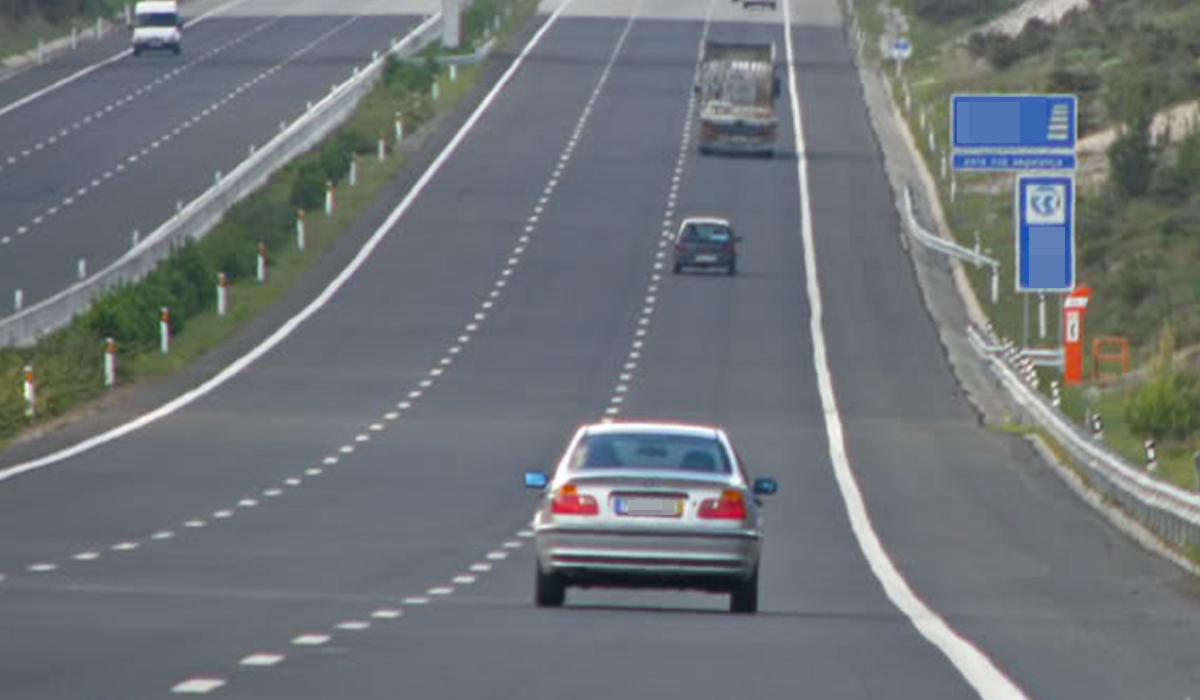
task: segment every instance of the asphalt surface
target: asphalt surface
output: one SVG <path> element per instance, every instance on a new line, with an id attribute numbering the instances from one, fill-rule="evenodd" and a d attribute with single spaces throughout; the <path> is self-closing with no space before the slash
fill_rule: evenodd
<path id="1" fill-rule="evenodd" d="M 187 203 L 211 187 L 217 172 L 229 172 L 246 157 L 251 145 L 261 146 L 278 132 L 281 121 L 295 121 L 309 103 L 320 99 L 379 51 L 417 26 L 428 2 L 387 3 L 382 0 L 358 0 L 342 3 L 298 3 L 296 12 L 272 0 L 245 0 L 239 3 L 188 3 L 185 16 L 199 20 L 184 30 L 184 54 L 154 53 L 108 61 L 127 48 L 127 34 L 122 30 L 0 84 L 0 110 L 99 63 L 103 65 L 0 116 L 0 292 L 5 300 L 0 314 L 11 313 L 15 290 L 22 289 L 28 306 L 76 282 L 79 259 L 85 259 L 88 273 L 98 271 L 128 250 L 136 230 L 144 237 L 173 215 L 179 203 Z"/>
<path id="2" fill-rule="evenodd" d="M 700 157 L 686 135 L 692 75 L 701 38 L 784 40 L 779 13 L 747 13 L 730 3 L 581 2 L 556 21 L 482 118 L 349 283 L 281 345 L 220 388 L 139 432 L 0 486 L 0 696 L 18 698 L 166 698 L 188 691 L 232 698 L 788 697 L 957 699 L 993 691 L 973 687 L 888 599 L 859 548 L 834 473 L 817 386 L 800 229 L 803 206 L 787 99 L 780 102 L 783 152 L 772 160 Z M 876 531 L 916 593 L 1033 698 L 1183 698 L 1196 695 L 1200 611 L 1183 576 L 1122 538 L 1070 494 L 1019 439 L 985 429 L 955 383 L 896 232 L 898 223 L 846 44 L 828 1 L 792 4 L 812 219 L 830 365 L 849 457 Z M 725 596 L 673 592 L 571 591 L 564 610 L 533 609 L 531 545 L 524 535 L 534 498 L 520 487 L 523 470 L 550 466 L 576 424 L 606 416 L 695 420 L 726 424 L 754 474 L 779 477 L 783 488 L 770 501 L 758 616 L 729 616 Z M 739 276 L 674 275 L 658 256 L 664 228 L 695 212 L 727 215 L 745 237 Z"/>

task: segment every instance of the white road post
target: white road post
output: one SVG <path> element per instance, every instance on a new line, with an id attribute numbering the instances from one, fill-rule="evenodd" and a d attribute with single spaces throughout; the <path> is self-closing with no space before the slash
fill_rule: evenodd
<path id="1" fill-rule="evenodd" d="M 1146 455 L 1146 467 L 1147 471 L 1152 473 L 1157 472 L 1158 466 L 1156 452 L 1156 442 L 1152 439 L 1148 439 L 1144 441 L 1144 447 Z"/>
<path id="2" fill-rule="evenodd" d="M 219 316 L 225 316 L 227 311 L 227 302 L 228 298 L 227 279 L 226 272 L 218 272 L 217 299 L 217 312 Z"/>
<path id="3" fill-rule="evenodd" d="M 18 312 L 22 310 L 24 305 L 24 296 L 23 289 L 16 289 L 14 293 L 14 311 Z"/>
<path id="4" fill-rule="evenodd" d="M 302 208 L 297 210 L 296 229 L 296 242 L 298 251 L 304 253 L 306 245 L 305 236 L 305 212 Z"/>
<path id="5" fill-rule="evenodd" d="M 325 204 L 324 208 L 326 216 L 330 216 L 334 213 L 335 207 L 335 187 L 332 181 L 327 181 Z"/>
<path id="6" fill-rule="evenodd" d="M 77 276 L 79 280 L 84 280 L 87 276 L 87 263 L 86 258 L 80 258 L 77 263 Z"/>
<path id="7" fill-rule="evenodd" d="M 431 91 L 431 96 L 432 100 L 436 103 L 439 99 L 440 93 L 440 79 L 436 79 L 432 84 Z"/>
<path id="8" fill-rule="evenodd" d="M 998 265 L 992 265 L 991 286 L 991 299 L 993 305 L 999 302 L 999 269 Z"/>
<path id="9" fill-rule="evenodd" d="M 1093 440 L 1097 442 L 1103 442 L 1104 438 L 1103 420 L 1100 414 L 1098 412 L 1093 414 L 1091 423 Z"/>
<path id="10" fill-rule="evenodd" d="M 222 178 L 222 174 L 220 170 L 216 170 L 214 174 L 214 183 L 213 181 L 214 186 L 219 186 Z"/>
<path id="11" fill-rule="evenodd" d="M 96 22 L 95 31 L 95 35 L 96 39 L 102 38 L 103 34 L 104 26 L 103 21 L 101 17 L 97 17 Z"/>
<path id="12" fill-rule="evenodd" d="M 1047 332 L 1047 322 L 1046 301 L 1044 293 L 1038 293 L 1038 307 L 1037 311 L 1038 315 L 1038 322 L 1039 338 L 1045 339 Z"/>
<path id="13" fill-rule="evenodd" d="M 169 312 L 168 307 L 161 307 L 160 312 L 160 353 L 165 356 L 169 354 L 170 344 Z"/>
<path id="14" fill-rule="evenodd" d="M 177 200 L 176 205 L 176 216 L 181 215 L 184 207 L 182 200 Z"/>
<path id="15" fill-rule="evenodd" d="M 950 200 L 951 204 L 954 204 L 956 200 L 957 180 L 956 176 L 952 172 L 951 176 L 950 189 Z"/>
<path id="16" fill-rule="evenodd" d="M 1058 380 L 1051 380 L 1052 400 L 1052 405 L 1056 408 L 1061 408 L 1061 402 L 1060 385 Z"/>
<path id="17" fill-rule="evenodd" d="M 450 64 L 449 69 L 449 78 L 451 82 L 456 82 L 457 78 L 457 66 L 454 64 Z"/>
<path id="18" fill-rule="evenodd" d="M 72 26 L 71 35 L 71 49 L 75 51 L 78 47 L 78 30 L 76 26 Z"/>
<path id="19" fill-rule="evenodd" d="M 137 247 L 140 243 L 140 230 L 135 229 L 132 234 L 132 247 Z"/>
<path id="20" fill-rule="evenodd" d="M 116 344 L 114 339 L 110 337 L 106 339 L 105 344 L 104 369 L 104 380 L 106 388 L 111 388 L 115 386 L 116 376 Z"/>
<path id="21" fill-rule="evenodd" d="M 1193 455 L 1194 483 L 1194 490 L 1200 493 L 1200 451 L 1196 451 Z"/>
<path id="22" fill-rule="evenodd" d="M 377 150 L 377 157 L 379 162 L 381 163 L 385 162 L 387 149 L 386 133 L 382 133 L 378 141 Z"/>
<path id="23" fill-rule="evenodd" d="M 358 156 L 356 152 L 352 154 L 352 158 L 349 168 L 349 174 L 348 179 L 350 187 L 356 187 L 358 182 Z"/>
<path id="24" fill-rule="evenodd" d="M 37 58 L 38 64 L 43 64 L 45 60 L 45 53 L 44 42 L 39 39 L 37 47 Z"/>
<path id="25" fill-rule="evenodd" d="M 401 112 L 397 112 L 395 116 L 395 139 L 398 145 L 403 140 L 404 136 L 404 130 Z"/>
<path id="26" fill-rule="evenodd" d="M 265 283 L 266 273 L 266 267 L 267 263 L 265 245 L 263 242 L 259 242 L 257 247 L 256 266 L 256 280 L 260 285 Z"/>
<path id="27" fill-rule="evenodd" d="M 937 151 L 935 139 L 933 130 L 931 129 L 928 133 L 928 141 L 929 149 L 932 154 L 936 155 Z M 944 168 L 943 170 L 943 178 L 944 176 Z"/>
<path id="28" fill-rule="evenodd" d="M 27 418 L 31 419 L 35 416 L 36 410 L 36 391 L 32 366 L 27 364 L 24 368 L 24 376 L 23 395 L 26 406 L 25 414 Z"/>

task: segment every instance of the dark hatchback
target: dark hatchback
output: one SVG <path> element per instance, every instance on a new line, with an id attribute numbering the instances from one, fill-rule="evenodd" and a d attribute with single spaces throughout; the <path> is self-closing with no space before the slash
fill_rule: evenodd
<path id="1" fill-rule="evenodd" d="M 675 240 L 673 272 L 679 273 L 686 268 L 721 269 L 730 275 L 737 275 L 737 242 L 742 238 L 736 235 L 728 220 L 716 218 L 687 218 L 682 223 Z"/>

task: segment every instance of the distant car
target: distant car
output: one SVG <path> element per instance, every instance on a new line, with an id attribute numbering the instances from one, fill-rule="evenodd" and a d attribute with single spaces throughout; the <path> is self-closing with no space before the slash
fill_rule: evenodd
<path id="1" fill-rule="evenodd" d="M 763 538 L 759 496 L 775 493 L 779 485 L 771 478 L 750 479 L 724 431 L 717 427 L 671 423 L 615 422 L 580 426 L 551 475 L 538 471 L 525 473 L 526 486 L 544 491 L 534 518 L 533 528 L 536 547 L 535 604 L 540 607 L 560 607 L 569 587 L 670 588 L 730 593 L 730 612 L 749 613 L 757 612 L 759 563 Z"/>
<path id="2" fill-rule="evenodd" d="M 135 4 L 133 18 L 132 51 L 135 56 L 149 50 L 163 50 L 170 51 L 179 56 L 182 50 L 182 34 L 183 22 L 180 16 L 176 0 L 144 0 Z"/>
<path id="3" fill-rule="evenodd" d="M 690 217 L 682 222 L 675 240 L 673 271 L 678 274 L 686 268 L 716 268 L 725 270 L 729 275 L 736 275 L 738 267 L 737 243 L 741 240 L 728 220 L 720 218 L 704 217 Z"/>
<path id="4" fill-rule="evenodd" d="M 774 10 L 777 6 L 776 0 L 743 0 L 743 4 L 744 8 L 749 8 L 753 6 L 759 6 L 768 7 Z"/>

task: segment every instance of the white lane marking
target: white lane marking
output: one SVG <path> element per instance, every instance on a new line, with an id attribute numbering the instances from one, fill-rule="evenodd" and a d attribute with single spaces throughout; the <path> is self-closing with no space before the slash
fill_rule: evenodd
<path id="1" fill-rule="evenodd" d="M 266 667 L 273 666 L 283 661 L 285 657 L 283 654 L 271 653 L 256 653 L 245 657 L 239 661 L 239 665 L 251 667 Z"/>
<path id="2" fill-rule="evenodd" d="M 339 448 L 340 453 L 348 455 L 354 453 L 355 449 L 352 445 L 345 445 Z"/>
<path id="3" fill-rule="evenodd" d="M 207 694 L 225 685 L 226 681 L 222 679 L 214 678 L 194 678 L 182 682 L 172 687 L 171 692 L 178 694 Z"/>
<path id="4" fill-rule="evenodd" d="M 516 549 L 522 547 L 523 543 L 515 540 L 511 540 L 504 542 L 503 547 L 509 549 Z"/>
<path id="5" fill-rule="evenodd" d="M 184 527 L 189 528 L 200 528 L 205 527 L 206 523 L 204 520 L 200 520 L 189 520 L 184 523 Z"/>
<path id="6" fill-rule="evenodd" d="M 260 503 L 255 499 L 250 498 L 246 498 L 238 501 L 237 506 L 244 508 L 256 507 Z"/>
<path id="7" fill-rule="evenodd" d="M 269 488 L 271 489 L 266 489 L 262 492 L 264 496 L 272 498 L 280 496 L 283 492 L 282 489 L 276 488 Z"/>
<path id="8" fill-rule="evenodd" d="M 554 26 L 573 0 L 565 0 L 541 26 L 459 129 L 387 218 L 364 244 L 355 256 L 318 296 L 258 345 L 203 383 L 140 417 L 62 450 L 0 471 L 0 482 L 66 460 L 124 436 L 179 410 L 211 392 L 239 374 L 294 333 L 297 328 L 329 303 L 332 298 L 367 261 L 385 237 L 397 224 L 474 128 L 549 30 Z M 413 31 L 418 32 L 427 29 L 424 24 Z"/>
<path id="9" fill-rule="evenodd" d="M 322 469 L 314 467 L 313 468 L 309 468 L 305 470 L 305 474 L 309 476 L 317 476 L 323 473 Z"/>
<path id="10" fill-rule="evenodd" d="M 170 539 L 174 537 L 174 532 L 167 530 L 154 533 L 151 537 L 152 540 L 163 540 Z"/>
<path id="11" fill-rule="evenodd" d="M 430 596 L 446 596 L 451 594 L 456 590 L 452 587 L 444 586 L 432 587 L 426 593 Z"/>
<path id="12" fill-rule="evenodd" d="M 407 401 L 402 401 L 397 404 L 397 408 L 399 408 L 402 410 L 408 410 L 411 406 L 411 402 Z"/>
<path id="13" fill-rule="evenodd" d="M 398 609 L 385 608 L 383 609 L 378 609 L 371 613 L 371 617 L 377 619 L 396 619 L 402 617 L 402 610 Z"/>
<path id="14" fill-rule="evenodd" d="M 360 434 L 355 437 L 356 442 L 367 442 L 371 440 L 369 434 Z"/>
<path id="15" fill-rule="evenodd" d="M 492 570 L 492 565 L 488 563 L 476 563 L 469 566 L 470 571 L 477 572 L 477 573 L 488 572 Z"/>
<path id="16" fill-rule="evenodd" d="M 369 426 L 369 430 L 377 432 L 384 430 L 384 425 L 380 423 L 374 423 Z"/>
<path id="17" fill-rule="evenodd" d="M 367 621 L 357 620 L 348 620 L 339 623 L 336 625 L 336 629 L 346 631 L 360 631 L 370 628 L 371 623 Z"/>
<path id="18" fill-rule="evenodd" d="M 424 596 L 411 596 L 403 599 L 403 603 L 406 605 L 424 605 L 429 603 L 429 598 Z"/>
<path id="19" fill-rule="evenodd" d="M 806 287 L 810 310 L 810 333 L 813 344 L 813 362 L 824 416 L 830 460 L 857 542 L 873 573 L 882 585 L 889 600 L 906 616 L 921 635 L 941 651 L 983 700 L 1029 700 L 1024 692 L 969 640 L 955 631 L 945 620 L 917 596 L 894 563 L 873 527 L 847 453 L 844 431 L 833 385 L 823 327 L 823 305 L 818 275 L 812 217 L 807 152 L 804 139 L 791 27 L 785 18 L 785 45 L 792 124 L 796 149 L 801 211 L 801 236 L 803 245 Z M 783 0 L 784 17 L 791 18 L 790 0 Z"/>
<path id="20" fill-rule="evenodd" d="M 393 421 L 397 420 L 400 416 L 399 412 L 392 411 L 385 414 L 384 418 L 389 421 Z"/>
<path id="21" fill-rule="evenodd" d="M 328 456 L 323 459 L 323 464 L 331 466 L 335 465 L 339 462 L 339 458 L 335 456 Z"/>
<path id="22" fill-rule="evenodd" d="M 298 646 L 319 646 L 328 642 L 331 637 L 329 635 L 312 633 L 299 635 L 291 641 L 292 644 Z"/>
<path id="23" fill-rule="evenodd" d="M 301 485 L 302 481 L 300 478 L 291 477 L 284 480 L 285 485 L 290 486 L 297 486 Z"/>
<path id="24" fill-rule="evenodd" d="M 136 542 L 123 542 L 112 545 L 111 549 L 114 551 L 132 551 L 137 549 L 140 545 Z"/>
<path id="25" fill-rule="evenodd" d="M 35 573 L 46 573 L 55 571 L 59 567 L 55 564 L 51 563 L 36 563 L 29 566 L 28 571 Z"/>
<path id="26" fill-rule="evenodd" d="M 522 538 L 531 538 L 535 535 L 532 530 L 525 529 L 518 531 L 517 535 Z"/>
<path id="27" fill-rule="evenodd" d="M 487 559 L 495 561 L 505 560 L 509 556 L 507 552 L 498 550 L 490 552 L 486 555 Z"/>
<path id="28" fill-rule="evenodd" d="M 100 558 L 100 553 L 95 551 L 85 551 L 74 555 L 73 558 L 78 561 L 93 561 Z"/>
<path id="29" fill-rule="evenodd" d="M 456 584 L 462 585 L 471 584 L 476 581 L 476 577 L 469 575 L 460 575 L 453 578 L 452 582 Z"/>

